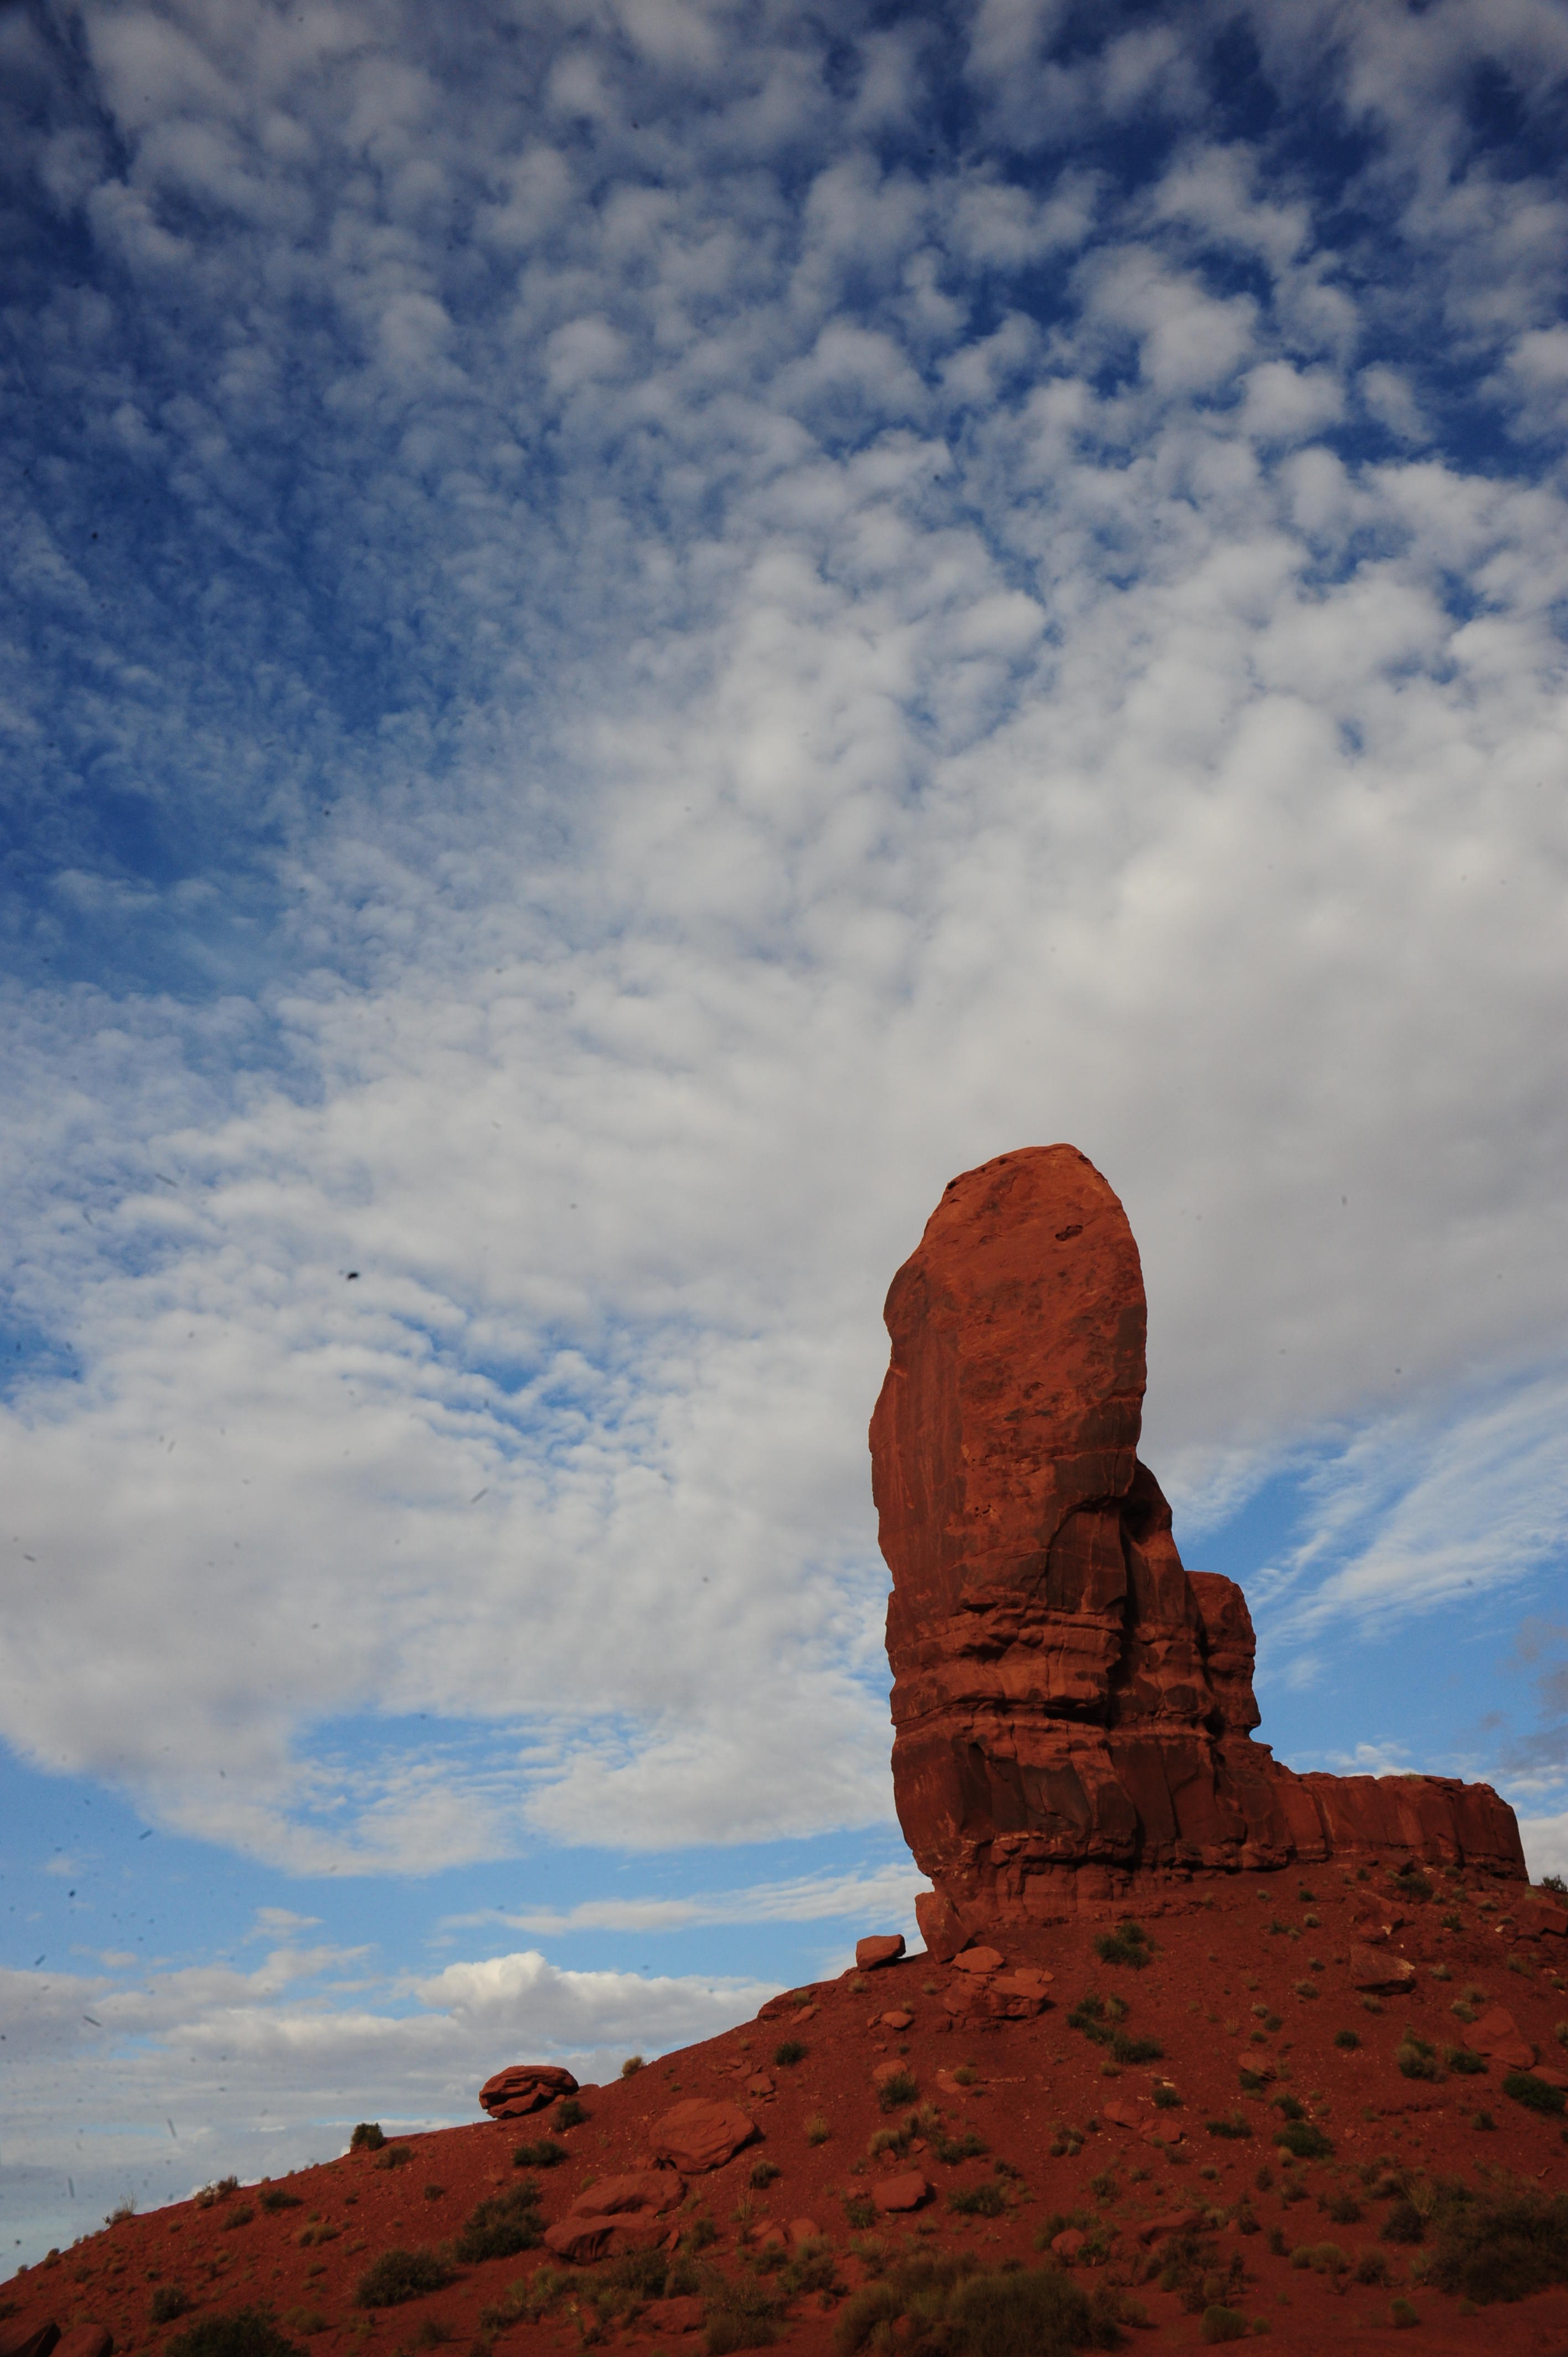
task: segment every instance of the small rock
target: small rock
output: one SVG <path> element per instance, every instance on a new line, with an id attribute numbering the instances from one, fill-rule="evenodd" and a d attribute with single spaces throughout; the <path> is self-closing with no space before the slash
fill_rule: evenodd
<path id="1" fill-rule="evenodd" d="M 1073 2260 L 1084 2248 L 1087 2239 L 1082 2230 L 1068 2227 L 1052 2239 L 1050 2248 L 1055 2255 L 1066 2261 Z"/>
<path id="2" fill-rule="evenodd" d="M 855 1968 L 864 1972 L 889 1964 L 903 1956 L 906 1945 L 903 1934 L 874 1935 L 860 1939 L 857 1943 L 855 1953 Z"/>
<path id="3" fill-rule="evenodd" d="M 791 2244 L 797 2248 L 820 2241 L 822 2237 L 822 2232 L 816 2222 L 809 2217 L 801 2217 L 790 2221 L 788 2232 Z"/>
<path id="4" fill-rule="evenodd" d="M 930 2198 L 932 2187 L 918 2171 L 910 2171 L 875 2182 L 871 2189 L 873 2201 L 878 2210 L 888 2212 L 903 2212 L 916 2210 Z"/>
<path id="5" fill-rule="evenodd" d="M 775 2093 L 775 2082 L 771 2075 L 766 2072 L 757 2072 L 746 2081 L 746 2092 L 751 2097 L 759 2099 L 772 2096 Z"/>
<path id="6" fill-rule="evenodd" d="M 671 2169 L 629 2172 L 597 2180 L 578 2194 L 571 2205 L 574 2214 L 608 2215 L 629 2212 L 644 2212 L 656 2216 L 682 2200 L 685 2189 L 679 2175 Z"/>
<path id="7" fill-rule="evenodd" d="M 906 2010 L 895 2009 L 885 2013 L 879 2017 L 881 2026 L 897 2031 L 904 2030 L 912 2025 L 914 2016 Z"/>
<path id="8" fill-rule="evenodd" d="M 936 2083 L 940 2091 L 950 2098 L 961 2100 L 971 2098 L 979 2092 L 979 2081 L 966 2083 L 958 2080 L 950 2071 L 940 2070 L 936 2074 Z"/>
<path id="9" fill-rule="evenodd" d="M 895 2057 L 874 2065 L 871 2075 L 873 2083 L 879 2087 L 889 2081 L 903 2076 L 908 2068 L 906 2062 Z"/>

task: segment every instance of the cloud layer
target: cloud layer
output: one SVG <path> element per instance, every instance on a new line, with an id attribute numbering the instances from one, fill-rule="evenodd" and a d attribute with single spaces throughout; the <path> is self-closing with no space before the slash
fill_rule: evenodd
<path id="1" fill-rule="evenodd" d="M 1148 1452 L 1197 1528 L 1318 1448 L 1337 1484 L 1294 1576 L 1282 1644 L 1328 1619 L 1514 1587 L 1563 1546 L 1549 1438 L 1563 1378 L 1563 670 L 1562 19 L 1555 10 L 1301 6 L 1107 19 L 1081 43 L 1059 9 L 996 1 L 890 28 L 853 12 L 833 38 L 794 8 L 633 5 L 427 15 L 381 4 L 235 14 L 188 3 L 6 20 L 20 246 L 3 705 L 22 784 L 10 880 L 5 1217 L 15 1372 L 0 1423 L 9 1564 L 0 1725 L 26 1760 L 115 1781 L 159 1820 L 296 1871 L 409 1870 L 510 1853 L 528 1833 L 633 1848 L 745 1841 L 886 1821 L 885 1672 L 863 1430 L 881 1372 L 880 1296 L 950 1174 L 1011 1145 L 1071 1136 L 1123 1193 L 1144 1253 L 1153 1320 Z"/>

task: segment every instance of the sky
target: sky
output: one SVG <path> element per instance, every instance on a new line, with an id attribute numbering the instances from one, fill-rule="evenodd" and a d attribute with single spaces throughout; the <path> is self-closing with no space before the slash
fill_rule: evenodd
<path id="1" fill-rule="evenodd" d="M 41 0 L 0 10 L 0 743 L 3 747 L 0 1404 L 0 2251 L 9 2265 L 210 2179 L 331 2157 L 360 2117 L 412 2128 L 475 2117 L 476 2085 L 504 2061 L 564 2057 L 585 2081 L 739 2019 L 773 1989 L 843 1967 L 862 1931 L 912 1927 L 917 1875 L 892 1818 L 884 1606 L 864 1434 L 886 1358 L 880 1302 L 950 1177 L 1010 1147 L 1070 1139 L 1122 1194 L 1143 1252 L 1151 1321 L 1144 1452 L 1171 1497 L 1186 1562 L 1242 1579 L 1259 1628 L 1260 1735 L 1294 1766 L 1484 1776 L 1516 1805 L 1535 1873 L 1568 1866 L 1566 806 L 1568 15 L 1547 0 L 473 0 L 453 11 L 380 0 Z"/>

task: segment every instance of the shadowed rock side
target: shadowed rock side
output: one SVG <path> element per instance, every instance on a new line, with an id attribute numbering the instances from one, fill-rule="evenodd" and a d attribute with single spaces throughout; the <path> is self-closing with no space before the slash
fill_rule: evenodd
<path id="1" fill-rule="evenodd" d="M 897 1809 L 913 1854 L 936 1888 L 919 1915 L 928 1947 L 945 1954 L 984 1926 L 1051 1920 L 1122 1897 L 1131 1872 L 1177 1882 L 1195 1871 L 1270 1867 L 1349 1852 L 1472 1866 L 1519 1878 L 1525 1872 L 1514 1814 L 1489 1787 L 1432 1777 L 1298 1778 L 1252 1738 L 1254 1635 L 1242 1590 L 1228 1578 L 1183 1569 L 1160 1486 L 1136 1455 L 1145 1381 L 1146 1308 L 1137 1249 L 1120 1201 L 1086 1157 L 1060 1144 L 1005 1154 L 952 1181 L 886 1297 L 892 1357 L 870 1429 L 880 1542 L 894 1581 L 888 1613 Z"/>

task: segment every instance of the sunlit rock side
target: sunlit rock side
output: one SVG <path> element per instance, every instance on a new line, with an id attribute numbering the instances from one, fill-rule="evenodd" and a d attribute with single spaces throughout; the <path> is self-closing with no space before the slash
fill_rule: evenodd
<path id="1" fill-rule="evenodd" d="M 870 1431 L 880 1543 L 894 1580 L 888 1612 L 897 1810 L 913 1854 L 936 1888 L 919 1912 L 928 1947 L 946 1953 L 984 1926 L 1050 1920 L 1197 1873 L 1281 1867 L 1333 1854 L 1478 1866 L 1514 1878 L 1526 1873 L 1514 1813 L 1489 1787 L 1444 1779 L 1297 1776 L 1252 1738 L 1254 1635 L 1243 1592 L 1230 1579 L 1184 1570 L 1159 1483 L 1136 1455 L 1145 1381 L 1146 1307 L 1137 1248 L 1120 1200 L 1083 1154 L 1063 1145 L 1008 1152 L 952 1181 L 886 1297 L 892 1356 Z"/>

